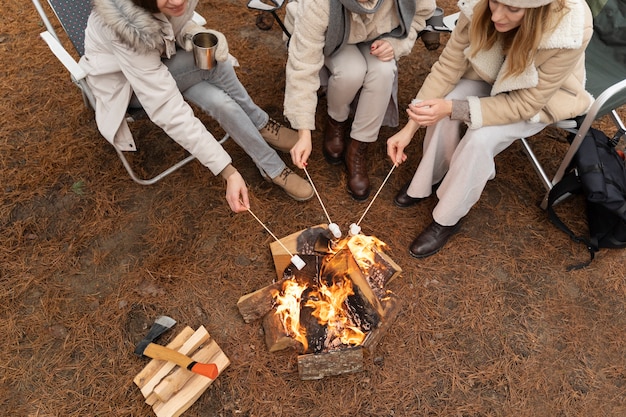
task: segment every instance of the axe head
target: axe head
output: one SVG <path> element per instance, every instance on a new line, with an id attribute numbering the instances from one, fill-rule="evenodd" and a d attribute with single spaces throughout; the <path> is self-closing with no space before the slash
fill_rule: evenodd
<path id="1" fill-rule="evenodd" d="M 166 316 L 158 316 L 145 338 L 140 341 L 136 346 L 134 353 L 140 356 L 142 356 L 147 346 L 159 337 L 163 333 L 168 330 L 176 324 L 176 321 L 170 317 Z"/>

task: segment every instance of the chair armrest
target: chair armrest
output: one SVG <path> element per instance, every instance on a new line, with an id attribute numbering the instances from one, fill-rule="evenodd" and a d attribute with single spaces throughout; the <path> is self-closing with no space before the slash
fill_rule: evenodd
<path id="1" fill-rule="evenodd" d="M 207 22 L 205 18 L 198 13 L 194 11 L 194 13 L 192 17 L 192 20 L 197 24 L 201 26 L 204 26 Z"/>
<path id="2" fill-rule="evenodd" d="M 67 51 L 54 36 L 47 31 L 43 31 L 40 35 L 43 40 L 47 43 L 49 48 L 70 73 L 75 80 L 77 81 L 85 78 L 87 74 L 80 66 L 78 63 Z"/>
<path id="3" fill-rule="evenodd" d="M 265 11 L 273 12 L 274 11 L 281 8 L 284 4 L 284 0 L 270 0 L 273 6 L 265 3 L 261 0 L 248 0 L 247 7 L 254 10 Z"/>
<path id="4" fill-rule="evenodd" d="M 450 31 L 452 31 L 456 25 L 456 21 L 457 22 L 459 18 L 460 12 L 456 12 L 456 13 L 446 16 L 444 16 L 443 21 L 444 26 Z"/>

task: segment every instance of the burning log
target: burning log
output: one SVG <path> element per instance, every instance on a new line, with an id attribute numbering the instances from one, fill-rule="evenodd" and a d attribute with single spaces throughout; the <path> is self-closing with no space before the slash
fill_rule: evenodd
<path id="1" fill-rule="evenodd" d="M 376 346 L 383 336 L 390 328 L 393 323 L 396 319 L 401 309 L 401 303 L 398 297 L 389 292 L 385 298 L 381 301 L 384 313 L 382 322 L 380 326 L 368 333 L 362 345 L 372 355 Z"/>
<path id="2" fill-rule="evenodd" d="M 338 350 L 323 353 L 302 355 L 298 356 L 298 368 L 300 379 L 305 380 L 312 380 L 321 379 L 327 376 L 331 376 L 359 372 L 363 370 L 363 349 L 360 347 L 354 347 L 346 349 Z"/>
<path id="3" fill-rule="evenodd" d="M 246 322 L 263 317 L 262 323 L 267 347 L 272 352 L 292 347 L 299 352 L 298 365 L 301 379 L 319 379 L 325 376 L 362 371 L 364 349 L 371 352 L 400 312 L 399 300 L 385 289 L 386 284 L 401 273 L 401 268 L 382 252 L 385 244 L 374 237 L 359 234 L 341 239 L 332 240 L 327 225 L 320 225 L 293 234 L 270 244 L 278 282 L 240 298 L 237 305 Z M 290 263 L 293 253 L 305 260 L 305 267 L 299 270 Z"/>
<path id="4" fill-rule="evenodd" d="M 374 263 L 368 268 L 367 272 L 364 273 L 370 286 L 379 299 L 382 299 L 385 295 L 385 289 L 386 285 L 398 276 L 403 270 L 388 256 L 384 253 L 374 248 Z"/>
<path id="5" fill-rule="evenodd" d="M 331 258 L 326 262 L 324 270 L 322 272 L 322 279 L 331 280 L 332 276 L 338 274 L 345 274 L 352 281 L 354 294 L 349 296 L 347 304 L 353 318 L 359 321 L 359 326 L 362 330 L 367 331 L 378 326 L 383 310 L 379 301 L 352 255 L 351 251 L 346 248 L 339 251 Z"/>
<path id="6" fill-rule="evenodd" d="M 264 316 L 262 324 L 265 335 L 266 346 L 270 352 L 274 352 L 289 348 L 293 348 L 297 350 L 302 350 L 302 344 L 292 337 L 292 336 L 285 328 L 280 317 L 272 311 Z"/>
<path id="7" fill-rule="evenodd" d="M 264 315 L 274 308 L 274 301 L 273 296 L 274 292 L 279 290 L 282 284 L 280 283 L 275 283 L 243 296 L 238 300 L 237 305 L 239 311 L 246 323 L 249 323 L 264 316 Z"/>

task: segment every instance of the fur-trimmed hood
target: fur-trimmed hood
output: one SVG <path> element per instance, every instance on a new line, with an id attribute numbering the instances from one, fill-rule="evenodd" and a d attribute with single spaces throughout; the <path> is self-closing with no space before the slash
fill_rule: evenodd
<path id="1" fill-rule="evenodd" d="M 189 0 L 186 13 L 182 16 L 168 18 L 162 13 L 152 13 L 136 5 L 130 0 L 93 0 L 94 10 L 99 14 L 106 25 L 117 34 L 121 42 L 136 51 L 142 51 L 156 49 L 170 56 L 175 48 L 175 35 L 181 28 L 184 23 L 188 21 L 192 15 L 198 0 Z"/>
<path id="2" fill-rule="evenodd" d="M 539 76 L 534 62 L 528 66 L 522 74 L 506 78 L 502 76 L 508 66 L 508 62 L 503 52 L 502 44 L 498 43 L 488 51 L 480 51 L 473 57 L 469 57 L 469 47 L 464 52 L 465 56 L 472 64 L 476 71 L 481 73 L 488 78 L 494 80 L 493 88 L 490 95 L 494 96 L 499 93 L 537 86 Z M 540 42 L 538 50 L 552 49 L 577 49 L 581 47 L 584 37 L 585 7 L 581 0 L 568 0 L 567 5 L 568 10 L 554 31 L 545 35 Z M 459 0 L 458 5 L 460 10 L 471 19 L 474 6 L 481 0 Z"/>

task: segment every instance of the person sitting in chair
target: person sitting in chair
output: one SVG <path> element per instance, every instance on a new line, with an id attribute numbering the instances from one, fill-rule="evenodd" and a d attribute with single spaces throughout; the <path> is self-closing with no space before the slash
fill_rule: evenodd
<path id="1" fill-rule="evenodd" d="M 591 14 L 585 0 L 463 0 L 459 2 L 461 14 L 448 42 L 407 111 L 409 119 L 406 125 L 386 142 L 388 154 L 394 164 L 402 164 L 407 158 L 404 150 L 420 126 L 426 126 L 422 158 L 411 181 L 404 186 L 395 197 L 396 206 L 407 207 L 416 204 L 432 194 L 434 187 L 439 200 L 432 213 L 433 221 L 410 245 L 410 254 L 417 258 L 427 257 L 439 251 L 458 229 L 460 221 L 478 200 L 488 180 L 495 178 L 495 157 L 517 139 L 534 135 L 552 123 L 584 114 L 593 100 L 585 90 L 585 49 L 593 33 Z M 460 138 L 461 123 L 467 123 L 466 133 Z"/>
<path id="2" fill-rule="evenodd" d="M 315 129 L 315 117 L 320 81 L 320 70 L 325 66 L 330 72 L 327 89 L 327 112 L 323 151 L 326 160 L 333 165 L 345 162 L 348 176 L 348 192 L 357 201 L 367 200 L 371 190 L 366 159 L 368 145 L 376 141 L 382 125 L 398 126 L 397 90 L 397 59 L 410 53 L 420 31 L 425 28 L 427 19 L 433 15 L 436 5 L 434 0 L 302 0 L 288 4 L 288 12 L 293 11 L 293 32 L 289 42 L 289 52 L 286 69 L 286 86 L 284 104 L 284 113 L 294 129 L 298 129 L 299 140 L 291 151 L 292 160 L 300 169 L 305 165 L 312 149 L 311 131 Z M 353 105 L 355 106 L 353 122 L 349 121 Z"/>
<path id="3" fill-rule="evenodd" d="M 226 179 L 226 199 L 234 212 L 246 211 L 249 202 L 245 182 L 239 173 L 231 164 L 231 158 L 193 112 L 186 99 L 197 105 L 217 121 L 232 138 L 251 158 L 264 176 L 283 189 L 292 198 L 299 201 L 310 199 L 314 194 L 312 187 L 308 182 L 290 170 L 269 143 L 287 152 L 297 140 L 297 133 L 272 120 L 267 113 L 256 105 L 238 79 L 229 56 L 227 42 L 222 33 L 204 28 L 191 20 L 198 0 L 94 0 L 85 35 L 85 53 L 79 63 L 87 72 L 87 82 L 95 97 L 97 125 L 103 136 L 121 150 L 136 150 L 125 117 L 128 107 L 142 107 L 150 119 L 212 171 Z M 217 36 L 216 66 L 209 70 L 195 68 L 191 39 L 195 33 L 209 31 Z"/>

